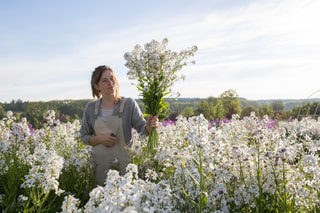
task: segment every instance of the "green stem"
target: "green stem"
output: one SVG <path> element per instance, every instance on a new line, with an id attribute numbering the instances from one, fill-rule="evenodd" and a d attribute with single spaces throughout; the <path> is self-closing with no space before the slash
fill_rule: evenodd
<path id="1" fill-rule="evenodd" d="M 148 139 L 146 150 L 145 154 L 148 155 L 154 156 L 155 152 L 155 149 L 158 145 L 159 136 L 157 132 L 157 129 L 155 127 L 151 127 Z"/>
<path id="2" fill-rule="evenodd" d="M 203 195 L 204 191 L 203 186 L 203 174 L 204 170 L 203 169 L 202 154 L 202 149 L 200 148 L 199 154 L 200 168 L 199 166 L 200 182 L 200 194 L 199 209 L 199 213 L 201 213 L 202 212 L 204 200 Z"/>
<path id="3" fill-rule="evenodd" d="M 287 199 L 286 184 L 285 169 L 285 161 L 286 160 L 282 159 L 282 173 L 283 177 L 282 186 L 284 199 L 283 204 L 283 208 L 286 213 L 288 208 L 287 205 Z"/>

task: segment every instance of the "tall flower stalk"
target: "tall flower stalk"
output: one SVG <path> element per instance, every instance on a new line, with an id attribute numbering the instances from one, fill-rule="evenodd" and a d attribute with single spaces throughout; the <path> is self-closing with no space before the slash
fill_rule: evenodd
<path id="1" fill-rule="evenodd" d="M 198 49 L 196 45 L 179 52 L 175 52 L 167 49 L 168 39 L 165 38 L 160 42 L 154 40 L 144 45 L 144 48 L 137 44 L 131 52 L 126 52 L 124 56 L 126 61 L 125 65 L 129 70 L 127 75 L 130 80 L 136 80 L 137 82 L 136 86 L 140 92 L 141 99 L 144 104 L 145 110 L 145 115 L 163 115 L 165 112 L 168 104 L 163 101 L 164 97 L 173 93 L 172 88 L 175 82 L 181 79 L 184 80 L 185 76 L 177 72 L 190 62 L 195 63 L 194 61 L 188 61 L 189 58 L 194 56 L 195 53 Z M 152 127 L 149 135 L 146 153 L 154 153 L 155 149 L 158 145 L 158 141 L 159 137 L 156 129 Z M 177 92 L 177 97 L 180 95 Z"/>

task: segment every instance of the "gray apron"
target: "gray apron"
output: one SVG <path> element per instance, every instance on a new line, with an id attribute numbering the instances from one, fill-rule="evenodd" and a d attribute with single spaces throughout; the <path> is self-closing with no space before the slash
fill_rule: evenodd
<path id="1" fill-rule="evenodd" d="M 115 169 L 119 171 L 120 175 L 124 175 L 126 172 L 126 167 L 131 160 L 131 154 L 125 142 L 125 138 L 123 133 L 122 122 L 122 116 L 125 100 L 124 98 L 120 105 L 119 114 L 117 115 L 106 117 L 98 116 L 99 101 L 96 102 L 95 107 L 95 115 L 96 119 L 94 125 L 95 133 L 96 135 L 107 134 L 115 134 L 117 138 L 117 143 L 112 147 L 108 147 L 102 144 L 99 144 L 93 147 L 93 156 L 96 166 L 96 179 L 98 185 L 104 185 L 105 180 L 107 176 L 107 172 L 111 169 Z M 115 159 L 117 159 L 118 163 L 115 163 Z"/>

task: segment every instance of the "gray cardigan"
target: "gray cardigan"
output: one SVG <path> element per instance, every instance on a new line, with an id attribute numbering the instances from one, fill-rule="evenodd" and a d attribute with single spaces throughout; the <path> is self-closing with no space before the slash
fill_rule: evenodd
<path id="1" fill-rule="evenodd" d="M 116 115 L 119 113 L 120 103 L 126 99 L 123 111 L 122 118 L 123 134 L 124 132 L 125 141 L 127 145 L 131 146 L 132 128 L 136 129 L 140 135 L 148 135 L 146 128 L 146 122 L 140 109 L 138 105 L 134 99 L 121 97 L 120 102 L 116 105 L 112 115 Z M 94 113 L 95 109 L 95 104 L 98 100 L 99 104 L 99 116 L 101 116 L 101 99 L 90 102 L 86 105 L 82 119 L 80 131 L 81 139 L 84 145 L 89 145 L 89 138 L 95 134 L 94 127 L 95 117 Z"/>

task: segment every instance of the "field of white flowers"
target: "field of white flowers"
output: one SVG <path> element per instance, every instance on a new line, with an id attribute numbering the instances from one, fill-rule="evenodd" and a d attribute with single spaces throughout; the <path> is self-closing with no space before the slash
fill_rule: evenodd
<path id="1" fill-rule="evenodd" d="M 0 207 L 3 212 L 316 212 L 320 211 L 319 197 L 320 193 L 319 141 L 320 121 L 308 118 L 277 123 L 267 117 L 260 119 L 254 115 L 240 119 L 234 114 L 232 121 L 214 125 L 201 116 L 193 117 L 188 119 L 181 117 L 174 123 L 164 123 L 157 129 L 160 137 L 156 155 L 152 158 L 143 155 L 147 139 L 134 134 L 133 163 L 128 165 L 126 175 L 120 177 L 116 170 L 110 170 L 104 187 L 95 185 L 94 178 L 89 164 L 91 149 L 82 145 L 79 139 L 78 132 L 80 125 L 79 120 L 72 123 L 60 123 L 54 120 L 54 112 L 50 111 L 47 118 L 47 122 L 42 129 L 32 130 L 25 119 L 17 123 L 11 112 L 7 112 L 7 117 L 0 121 Z"/>

